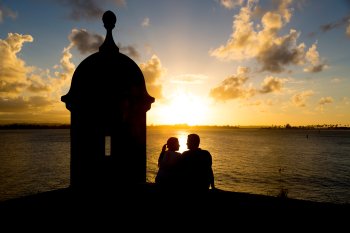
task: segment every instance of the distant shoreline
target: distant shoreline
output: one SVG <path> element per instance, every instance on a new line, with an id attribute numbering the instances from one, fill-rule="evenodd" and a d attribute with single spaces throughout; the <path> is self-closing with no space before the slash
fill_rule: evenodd
<path id="1" fill-rule="evenodd" d="M 237 125 L 239 126 L 223 125 L 197 125 L 177 124 L 172 125 L 148 125 L 147 128 L 159 128 L 182 129 L 273 129 L 271 130 L 278 129 L 288 130 L 292 129 L 315 130 L 350 130 L 350 126 L 326 125 L 320 125 L 298 126 L 292 126 L 288 124 L 283 126 L 279 125 L 267 126 L 243 126 Z M 66 124 L 44 123 L 43 124 L 37 123 L 14 123 L 10 124 L 0 124 L 0 130 L 13 129 L 70 129 L 70 124 Z"/>
<path id="2" fill-rule="evenodd" d="M 18 123 L 15 123 L 11 124 L 6 124 L 0 125 L 0 129 L 4 130 L 9 129 L 70 129 L 70 124 L 36 124 Z"/>

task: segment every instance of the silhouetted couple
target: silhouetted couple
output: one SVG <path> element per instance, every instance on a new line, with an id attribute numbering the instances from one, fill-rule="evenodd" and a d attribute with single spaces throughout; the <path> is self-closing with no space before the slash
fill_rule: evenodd
<path id="1" fill-rule="evenodd" d="M 188 150 L 181 154 L 178 152 L 179 148 L 179 140 L 175 137 L 171 137 L 163 147 L 158 160 L 158 165 L 159 169 L 155 180 L 157 185 L 164 190 L 196 192 L 207 192 L 210 188 L 215 189 L 213 172 L 212 167 L 212 155 L 206 150 L 199 149 L 200 137 L 196 134 L 188 134 L 187 143 Z M 167 146 L 168 150 L 165 150 Z"/>

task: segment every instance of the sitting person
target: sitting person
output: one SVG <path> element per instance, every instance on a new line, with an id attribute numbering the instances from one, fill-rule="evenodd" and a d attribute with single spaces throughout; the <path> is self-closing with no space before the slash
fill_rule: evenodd
<path id="1" fill-rule="evenodd" d="M 174 137 L 170 137 L 165 145 L 163 145 L 162 150 L 159 156 L 158 161 L 158 165 L 159 169 L 155 179 L 155 183 L 160 186 L 158 187 L 165 188 L 175 188 L 177 181 L 178 183 L 177 164 L 178 162 L 181 156 L 181 155 L 178 151 L 180 146 L 179 143 L 178 138 Z M 168 150 L 165 150 L 167 146 Z"/>
<path id="2" fill-rule="evenodd" d="M 182 187 L 186 190 L 192 192 L 207 192 L 211 186 L 211 189 L 215 189 L 214 178 L 212 167 L 212 157 L 210 153 L 206 150 L 202 150 L 199 146 L 200 142 L 200 137 L 196 134 L 189 134 L 187 140 L 187 146 L 189 150 L 183 152 L 180 163 L 181 183 Z"/>

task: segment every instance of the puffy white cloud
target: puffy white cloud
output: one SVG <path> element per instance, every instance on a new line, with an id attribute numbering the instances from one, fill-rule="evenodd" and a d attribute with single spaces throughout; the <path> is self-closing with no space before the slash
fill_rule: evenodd
<path id="1" fill-rule="evenodd" d="M 292 10 L 294 9 L 290 8 L 291 3 L 292 5 L 293 0 L 280 0 L 279 3 L 278 11 L 279 13 L 287 23 L 290 22 L 292 15 Z"/>
<path id="2" fill-rule="evenodd" d="M 146 62 L 139 65 L 141 70 L 142 70 L 145 80 L 147 89 L 150 95 L 156 98 L 156 99 L 160 99 L 163 98 L 162 91 L 162 86 L 160 83 L 160 78 L 166 73 L 166 69 L 162 66 L 160 59 L 155 55 L 152 55 L 151 59 Z"/>
<path id="3" fill-rule="evenodd" d="M 24 43 L 33 41 L 32 36 L 28 35 L 23 35 L 16 33 L 8 33 L 8 37 L 4 40 L 0 39 L 0 97 L 9 96 L 15 96 L 25 88 L 28 84 L 27 73 L 31 72 L 33 68 L 26 65 L 25 61 L 18 57 L 17 54 L 21 49 Z"/>
<path id="4" fill-rule="evenodd" d="M 309 72 L 319 72 L 323 70 L 323 69 L 327 67 L 325 63 L 320 61 L 319 52 L 318 54 L 317 47 L 317 43 L 314 43 L 309 49 L 306 53 L 306 61 L 307 61 L 311 64 L 310 66 L 305 68 L 304 71 Z"/>
<path id="5" fill-rule="evenodd" d="M 48 70 L 42 71 L 40 68 L 29 66 L 18 55 L 22 48 L 24 43 L 33 41 L 33 37 L 29 35 L 23 35 L 16 33 L 9 33 L 7 39 L 0 39 L 0 108 L 1 122 L 8 117 L 22 121 L 35 121 L 39 115 L 54 109 L 59 109 L 60 97 L 62 94 L 62 89 L 68 82 L 75 68 L 74 64 L 71 61 L 72 55 L 69 51 L 71 47 L 65 48 L 63 52 L 60 65 L 55 66 L 58 69 L 53 78 Z"/>
<path id="6" fill-rule="evenodd" d="M 288 65 L 294 65 L 301 66 L 308 62 L 305 51 L 306 47 L 304 43 L 298 43 L 300 33 L 294 29 L 290 29 L 288 34 L 280 35 L 285 25 L 291 20 L 293 8 L 291 8 L 292 0 L 287 0 L 279 1 L 277 9 L 265 12 L 261 18 L 261 24 L 254 23 L 253 19 L 254 13 L 258 7 L 256 0 L 249 0 L 246 5 L 241 8 L 239 13 L 234 16 L 233 25 L 233 31 L 226 44 L 222 45 L 215 49 L 209 51 L 210 55 L 214 56 L 220 59 L 227 60 L 233 60 L 256 59 L 261 66 L 260 70 L 278 73 L 284 71 Z M 314 72 L 322 70 L 325 66 L 319 59 L 319 63 L 306 68 L 306 71 Z M 308 54 L 317 52 L 315 45 Z"/>

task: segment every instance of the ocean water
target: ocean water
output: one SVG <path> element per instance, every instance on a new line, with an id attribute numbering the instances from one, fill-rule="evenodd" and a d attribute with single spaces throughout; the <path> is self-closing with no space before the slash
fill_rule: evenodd
<path id="1" fill-rule="evenodd" d="M 211 128 L 171 128 L 147 127 L 147 182 L 153 182 L 158 169 L 157 160 L 163 144 L 172 136 L 178 137 L 180 142 L 180 152 L 186 150 L 186 141 L 188 133 L 197 133 L 201 138 L 200 147 L 209 151 L 213 158 L 213 169 L 217 188 L 230 191 L 276 196 L 283 190 L 287 192 L 288 197 L 297 199 L 337 203 L 350 203 L 350 130 L 257 129 Z M 62 188 L 69 187 L 70 136 L 68 129 L 28 129 L 24 130 L 0 130 L 0 201 L 36 193 Z"/>

